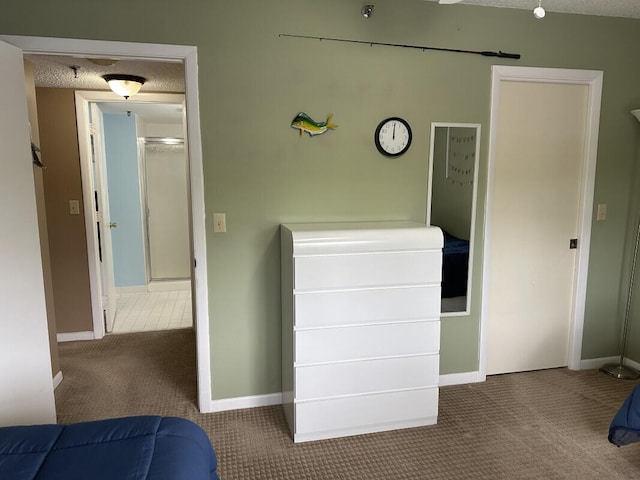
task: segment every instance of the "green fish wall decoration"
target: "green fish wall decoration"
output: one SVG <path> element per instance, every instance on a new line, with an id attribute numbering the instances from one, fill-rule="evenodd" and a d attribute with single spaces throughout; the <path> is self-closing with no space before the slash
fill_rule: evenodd
<path id="1" fill-rule="evenodd" d="M 306 132 L 311 136 L 322 134 L 328 130 L 337 128 L 339 125 L 332 124 L 331 121 L 333 114 L 330 114 L 325 122 L 316 122 L 303 112 L 299 112 L 295 117 L 291 123 L 291 128 L 299 129 L 301 137 Z"/>

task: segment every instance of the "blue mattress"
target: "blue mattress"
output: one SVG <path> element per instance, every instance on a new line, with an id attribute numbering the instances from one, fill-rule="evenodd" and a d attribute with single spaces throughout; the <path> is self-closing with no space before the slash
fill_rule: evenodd
<path id="1" fill-rule="evenodd" d="M 640 441 L 640 383 L 632 391 L 626 399 L 614 417 L 610 425 L 608 438 L 610 442 L 618 446 L 621 446 Z"/>
<path id="2" fill-rule="evenodd" d="M 0 478 L 16 480 L 166 480 L 220 480 L 216 473 L 217 464 L 215 454 L 207 436 L 201 428 L 192 422 L 181 418 L 150 416 L 137 416 L 67 425 L 48 425 L 5 427 L 0 428 Z"/>

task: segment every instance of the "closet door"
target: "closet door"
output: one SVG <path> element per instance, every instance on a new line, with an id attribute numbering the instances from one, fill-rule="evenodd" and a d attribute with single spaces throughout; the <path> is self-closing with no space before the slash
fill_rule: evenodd
<path id="1" fill-rule="evenodd" d="M 489 284 L 487 374 L 492 374 L 567 366 L 569 340 L 576 273 L 576 249 L 570 249 L 570 239 L 577 238 L 587 121 L 589 90 L 588 85 L 513 81 L 501 81 L 496 146 L 494 197 L 491 219 L 491 259 Z"/>

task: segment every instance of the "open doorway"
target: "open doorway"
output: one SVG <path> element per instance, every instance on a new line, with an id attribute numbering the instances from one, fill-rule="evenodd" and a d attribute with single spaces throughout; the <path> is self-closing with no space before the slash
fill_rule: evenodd
<path id="1" fill-rule="evenodd" d="M 193 326 L 191 283 L 191 252 L 189 210 L 188 158 L 185 143 L 187 132 L 184 124 L 184 99 L 182 94 L 145 94 L 128 100 L 107 98 L 104 92 L 75 91 L 80 150 L 80 161 L 85 179 L 90 177 L 94 186 L 83 185 L 84 197 L 93 197 L 94 190 L 101 215 L 97 222 L 101 276 L 103 293 L 104 333 L 127 333 L 184 328 Z"/>
<path id="2" fill-rule="evenodd" d="M 183 46 L 144 44 L 35 37 L 24 37 L 1 35 L 0 39 L 20 48 L 24 54 L 63 55 L 81 56 L 85 58 L 115 58 L 183 62 L 185 69 L 185 85 L 186 124 L 189 134 L 187 144 L 189 155 L 189 182 L 191 189 L 190 207 L 191 239 L 191 275 L 193 292 L 194 320 L 196 339 L 198 382 L 198 400 L 200 411 L 204 412 L 211 411 L 211 372 L 209 348 L 208 296 L 206 272 L 206 251 L 202 157 L 199 121 L 197 68 L 197 55 L 195 47 Z M 91 285 L 92 307 L 97 315 L 93 315 L 95 329 L 91 338 L 100 338 L 100 330 L 103 326 L 101 281 L 97 265 L 89 265 L 89 281 Z M 93 238 L 86 238 L 91 258 L 95 258 L 98 242 Z M 93 228 L 87 228 L 87 237 L 97 236 Z"/>

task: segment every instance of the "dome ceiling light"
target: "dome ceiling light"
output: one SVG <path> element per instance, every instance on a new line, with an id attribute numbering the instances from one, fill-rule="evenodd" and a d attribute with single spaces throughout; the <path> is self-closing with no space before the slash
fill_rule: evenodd
<path id="1" fill-rule="evenodd" d="M 106 81 L 113 92 L 127 99 L 131 96 L 139 92 L 140 89 L 146 80 L 145 78 L 133 75 L 119 74 L 108 74 L 101 77 Z"/>

